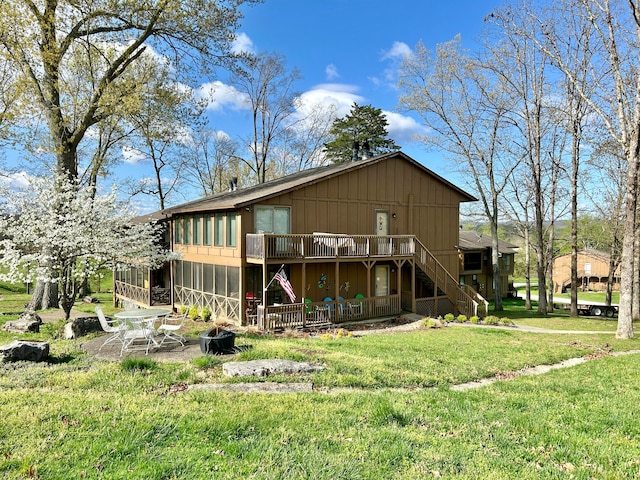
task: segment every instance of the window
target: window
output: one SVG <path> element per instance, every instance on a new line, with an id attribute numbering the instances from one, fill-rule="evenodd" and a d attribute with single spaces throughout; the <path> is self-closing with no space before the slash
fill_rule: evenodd
<path id="1" fill-rule="evenodd" d="M 206 214 L 203 218 L 203 245 L 207 246 L 211 245 L 211 216 Z"/>
<path id="2" fill-rule="evenodd" d="M 482 253 L 477 252 L 473 253 L 464 253 L 464 271 L 468 271 L 481 270 L 482 268 Z"/>
<path id="3" fill-rule="evenodd" d="M 174 221 L 174 243 L 178 244 L 182 243 L 182 234 L 181 236 L 182 230 L 181 218 L 180 220 L 179 218 Z"/>
<path id="4" fill-rule="evenodd" d="M 290 207 L 257 206 L 255 209 L 255 232 L 264 232 L 284 234 L 290 233 Z"/>
<path id="5" fill-rule="evenodd" d="M 216 213 L 214 220 L 215 225 L 214 226 L 214 246 L 224 246 L 224 216 L 220 213 Z"/>
<path id="6" fill-rule="evenodd" d="M 198 245 L 200 244 L 201 234 L 201 227 L 202 217 L 200 216 L 196 216 L 193 220 L 193 243 L 194 245 Z"/>
<path id="7" fill-rule="evenodd" d="M 183 220 L 183 243 L 186 244 L 190 244 L 191 242 L 191 217 L 185 217 Z"/>
<path id="8" fill-rule="evenodd" d="M 227 230 L 226 245 L 229 247 L 236 247 L 236 213 L 227 213 Z"/>

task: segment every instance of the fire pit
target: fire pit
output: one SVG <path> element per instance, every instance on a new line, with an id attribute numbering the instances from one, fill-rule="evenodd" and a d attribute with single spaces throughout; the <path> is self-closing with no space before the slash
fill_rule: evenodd
<path id="1" fill-rule="evenodd" d="M 231 331 L 222 329 L 215 328 L 200 334 L 199 339 L 200 347 L 202 354 L 229 353 L 234 353 L 235 337 L 235 333 Z"/>

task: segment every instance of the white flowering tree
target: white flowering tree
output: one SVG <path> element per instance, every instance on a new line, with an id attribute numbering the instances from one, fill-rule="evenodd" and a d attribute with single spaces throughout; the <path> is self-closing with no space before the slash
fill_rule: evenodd
<path id="1" fill-rule="evenodd" d="M 160 239 L 162 226 L 150 223 L 132 224 L 133 215 L 116 197 L 115 190 L 107 195 L 95 195 L 91 188 L 80 188 L 65 176 L 55 179 L 33 178 L 30 183 L 30 189 L 12 193 L 6 197 L 8 215 L 0 219 L 0 231 L 2 235 L 0 242 L 1 280 L 12 282 L 39 282 L 57 287 L 60 305 L 68 319 L 80 285 L 84 279 L 93 275 L 101 268 L 125 268 L 133 264 L 155 268 L 170 259 L 170 255 L 161 245 Z"/>

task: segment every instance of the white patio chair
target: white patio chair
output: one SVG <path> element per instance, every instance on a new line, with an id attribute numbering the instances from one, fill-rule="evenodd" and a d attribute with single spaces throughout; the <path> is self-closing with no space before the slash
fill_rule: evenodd
<path id="1" fill-rule="evenodd" d="M 157 331 L 159 334 L 163 334 L 163 338 L 159 345 L 162 346 L 166 340 L 178 342 L 183 348 L 185 343 L 185 337 L 177 332 L 182 328 L 189 310 L 185 310 L 184 314 L 178 315 L 169 315 L 162 318 L 162 323 L 157 327 Z"/>
<path id="2" fill-rule="evenodd" d="M 101 326 L 104 331 L 111 334 L 100 347 L 98 351 L 99 351 L 106 345 L 110 343 L 115 341 L 119 342 L 124 346 L 124 332 L 127 327 L 118 320 L 108 320 L 99 306 L 96 306 L 95 310 L 99 320 Z"/>

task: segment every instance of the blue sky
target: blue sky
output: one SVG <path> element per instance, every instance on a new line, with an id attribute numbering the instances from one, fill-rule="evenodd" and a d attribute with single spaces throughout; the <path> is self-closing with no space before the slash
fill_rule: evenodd
<path id="1" fill-rule="evenodd" d="M 266 51 L 282 53 L 290 69 L 297 68 L 303 75 L 296 88 L 308 102 L 323 100 L 338 105 L 338 115 L 345 115 L 354 101 L 361 105 L 371 105 L 384 111 L 389 121 L 389 134 L 404 151 L 442 176 L 452 181 L 456 180 L 448 171 L 447 164 L 437 153 L 429 152 L 411 140 L 413 134 L 425 132 L 417 116 L 397 111 L 398 93 L 396 89 L 397 71 L 403 55 L 407 53 L 421 40 L 431 51 L 440 43 L 448 41 L 461 33 L 464 45 L 471 48 L 484 26 L 484 17 L 502 4 L 504 0 L 397 0 L 393 2 L 378 0 L 266 0 L 265 2 L 245 9 L 245 16 L 238 34 L 238 48 L 258 53 Z M 248 131 L 250 119 L 239 107 L 233 91 L 225 87 L 222 74 L 215 85 L 216 106 L 210 110 L 211 127 L 234 136 L 236 129 Z"/>
<path id="2" fill-rule="evenodd" d="M 245 16 L 237 33 L 236 49 L 254 52 L 275 52 L 283 55 L 289 69 L 297 68 L 303 78 L 294 86 L 306 105 L 319 102 L 336 105 L 340 116 L 348 113 L 353 102 L 382 109 L 387 116 L 389 134 L 405 152 L 438 174 L 460 186 L 460 181 L 442 156 L 412 141 L 411 136 L 425 131 L 417 116 L 397 111 L 398 93 L 396 89 L 397 71 L 403 57 L 421 40 L 429 50 L 461 33 L 465 47 L 472 48 L 483 28 L 485 16 L 504 3 L 504 0 L 266 0 L 261 4 L 243 8 Z M 208 110 L 210 127 L 235 139 L 247 135 L 251 128 L 251 121 L 247 111 L 242 109 L 242 97 L 227 84 L 225 72 L 219 72 L 218 78 L 203 81 L 202 91 L 214 86 L 214 97 Z M 113 169 L 118 183 L 127 177 L 152 177 L 153 173 L 151 165 L 123 149 L 123 162 Z M 137 198 L 135 202 L 140 213 L 157 209 L 157 201 L 150 198 Z"/>

